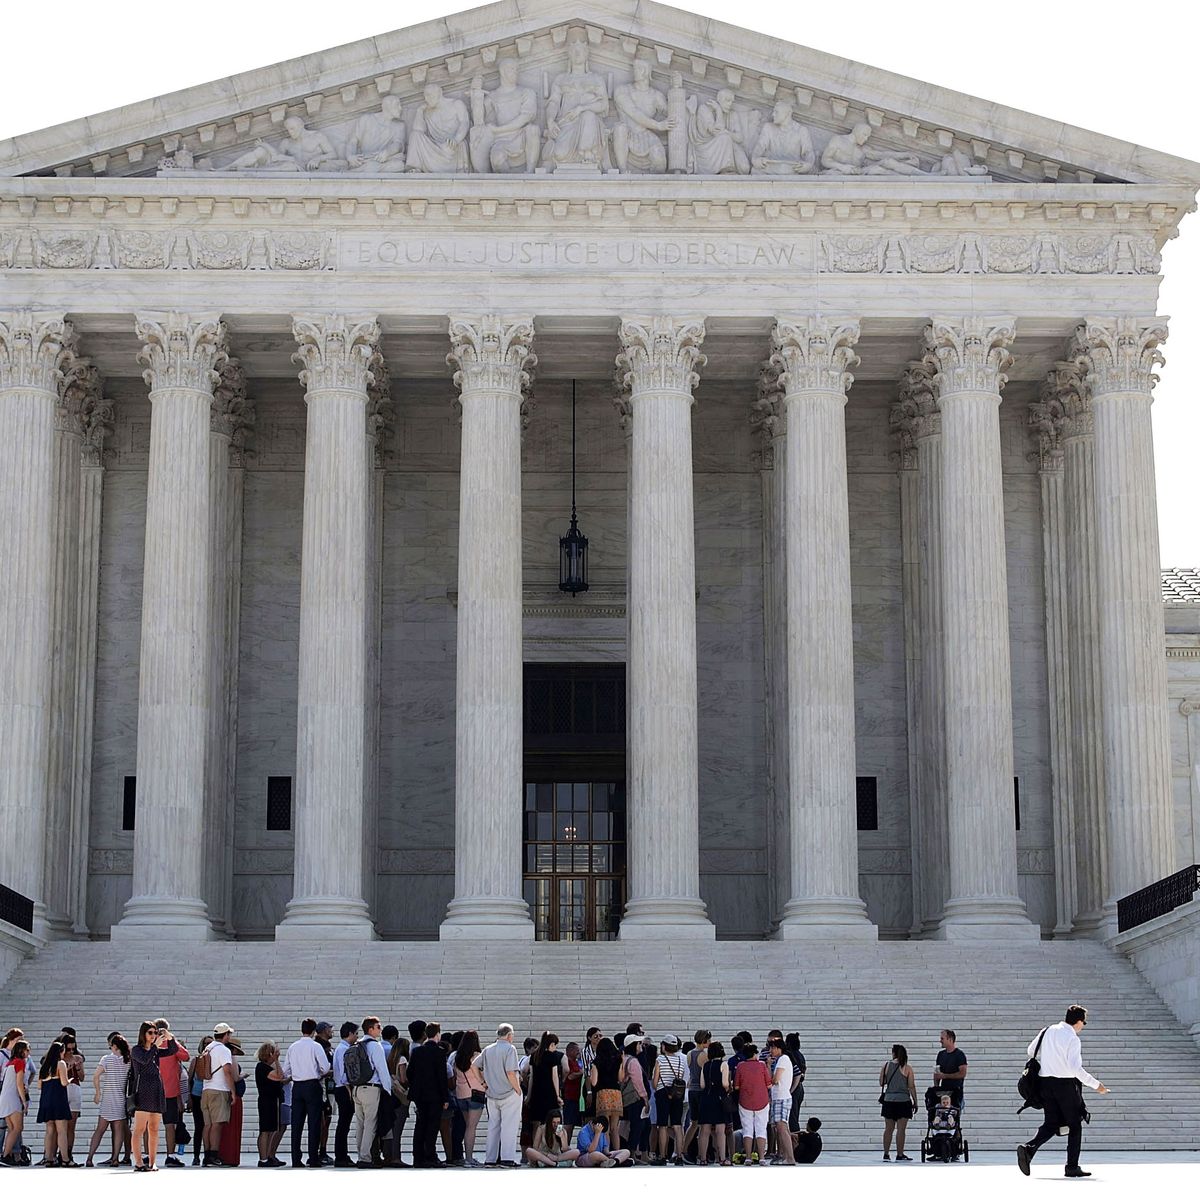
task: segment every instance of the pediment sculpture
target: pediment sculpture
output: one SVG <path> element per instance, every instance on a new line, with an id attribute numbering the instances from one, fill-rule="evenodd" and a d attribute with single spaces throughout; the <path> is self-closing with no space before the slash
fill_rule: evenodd
<path id="1" fill-rule="evenodd" d="M 739 96 L 733 87 L 704 86 L 671 69 L 659 83 L 654 60 L 637 51 L 627 57 L 620 73 L 594 61 L 586 30 L 572 27 L 562 42 L 566 60 L 540 72 L 540 79 L 510 55 L 495 60 L 496 82 L 478 73 L 458 84 L 426 83 L 416 104 L 393 93 L 383 95 L 379 110 L 360 112 L 341 124 L 317 129 L 294 111 L 283 117 L 281 136 L 199 158 L 185 140 L 158 164 L 160 172 L 195 171 L 256 175 L 334 173 L 374 175 L 423 174 L 593 173 L 797 176 L 980 176 L 988 171 L 959 146 L 937 156 L 870 144 L 878 132 L 863 121 L 843 131 L 801 123 L 794 91 L 780 87 L 768 106 Z"/>

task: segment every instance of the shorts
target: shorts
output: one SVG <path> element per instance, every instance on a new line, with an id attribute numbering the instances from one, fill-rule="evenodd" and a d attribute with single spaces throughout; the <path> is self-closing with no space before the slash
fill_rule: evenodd
<path id="1" fill-rule="evenodd" d="M 790 1095 L 782 1099 L 772 1099 L 769 1108 L 769 1119 L 771 1123 L 782 1122 L 788 1122 L 792 1106 L 792 1099 Z"/>
<path id="2" fill-rule="evenodd" d="M 173 1126 L 179 1123 L 180 1117 L 179 1098 L 177 1097 L 165 1097 L 163 1105 L 163 1124 L 167 1126 Z"/>
<path id="3" fill-rule="evenodd" d="M 766 1139 L 768 1108 L 750 1110 L 738 1105 L 738 1111 L 741 1123 L 741 1133 L 743 1138 Z"/>
<path id="4" fill-rule="evenodd" d="M 609 1118 L 611 1124 L 613 1120 L 619 1120 L 624 1111 L 620 1089 L 602 1089 L 597 1091 L 595 1102 L 595 1112 L 597 1116 L 605 1116 Z"/>
<path id="5" fill-rule="evenodd" d="M 672 1096 L 670 1089 L 660 1089 L 655 1094 L 655 1108 L 654 1121 L 655 1127 L 660 1128 L 682 1125 L 683 1118 L 684 1098 Z"/>
<path id="6" fill-rule="evenodd" d="M 213 1089 L 205 1089 L 201 1096 L 201 1109 L 205 1126 L 227 1123 L 231 1114 L 231 1096 L 230 1092 Z"/>
<path id="7" fill-rule="evenodd" d="M 458 1110 L 463 1113 L 482 1110 L 485 1106 L 485 1102 L 473 1100 L 469 1097 L 464 1098 L 454 1097 L 453 1104 Z"/>

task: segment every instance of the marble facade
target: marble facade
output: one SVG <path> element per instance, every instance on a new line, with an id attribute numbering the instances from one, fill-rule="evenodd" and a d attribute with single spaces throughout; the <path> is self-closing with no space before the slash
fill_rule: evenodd
<path id="1" fill-rule="evenodd" d="M 0 144 L 0 400 L 22 467 L 0 479 L 10 580 L 0 610 L 0 807 L 45 853 L 0 851 L 0 881 L 37 901 L 38 935 L 137 938 L 168 923 L 185 937 L 532 937 L 521 885 L 521 661 L 625 661 L 629 692 L 629 899 L 622 936 L 1024 938 L 1109 931 L 1116 898 L 1195 859 L 1200 836 L 1200 706 L 1192 609 L 1162 606 L 1148 411 L 1167 322 L 1156 315 L 1161 248 L 1193 205 L 1200 165 L 912 82 L 650 3 L 508 2 Z M 557 591 L 557 546 L 570 500 L 570 391 L 578 380 L 580 518 L 591 540 L 591 591 L 573 600 Z M 267 829 L 267 779 L 293 780 L 291 828 Z M 875 780 L 877 828 L 857 820 L 856 779 Z M 127 779 L 136 778 L 135 828 L 124 828 Z"/>

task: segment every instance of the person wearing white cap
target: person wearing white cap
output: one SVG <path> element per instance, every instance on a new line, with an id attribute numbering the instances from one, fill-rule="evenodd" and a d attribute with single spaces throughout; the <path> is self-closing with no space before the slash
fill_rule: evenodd
<path id="1" fill-rule="evenodd" d="M 652 1080 L 656 1101 L 656 1122 L 658 1155 L 661 1162 L 668 1161 L 668 1137 L 674 1133 L 674 1161 L 676 1165 L 683 1165 L 683 1108 L 687 1089 L 688 1071 L 686 1059 L 680 1052 L 681 1042 L 677 1035 L 667 1034 L 660 1041 L 660 1052 L 655 1061 Z"/>
<path id="2" fill-rule="evenodd" d="M 204 1167 L 224 1165 L 220 1153 L 221 1133 L 231 1114 L 232 1098 L 237 1078 L 232 1052 L 228 1044 L 235 1031 L 231 1025 L 221 1021 L 213 1029 L 213 1040 L 206 1049 L 207 1070 L 202 1072 L 201 1108 L 204 1120 L 204 1135 L 205 1151 L 203 1163 Z"/>

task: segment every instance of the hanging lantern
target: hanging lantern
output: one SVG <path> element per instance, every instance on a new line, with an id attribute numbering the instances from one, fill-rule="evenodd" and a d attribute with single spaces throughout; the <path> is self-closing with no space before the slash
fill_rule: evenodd
<path id="1" fill-rule="evenodd" d="M 576 382 L 572 380 L 572 496 L 570 524 L 567 534 L 560 539 L 560 590 L 574 595 L 588 590 L 587 573 L 588 540 L 578 528 L 576 509 Z"/>

